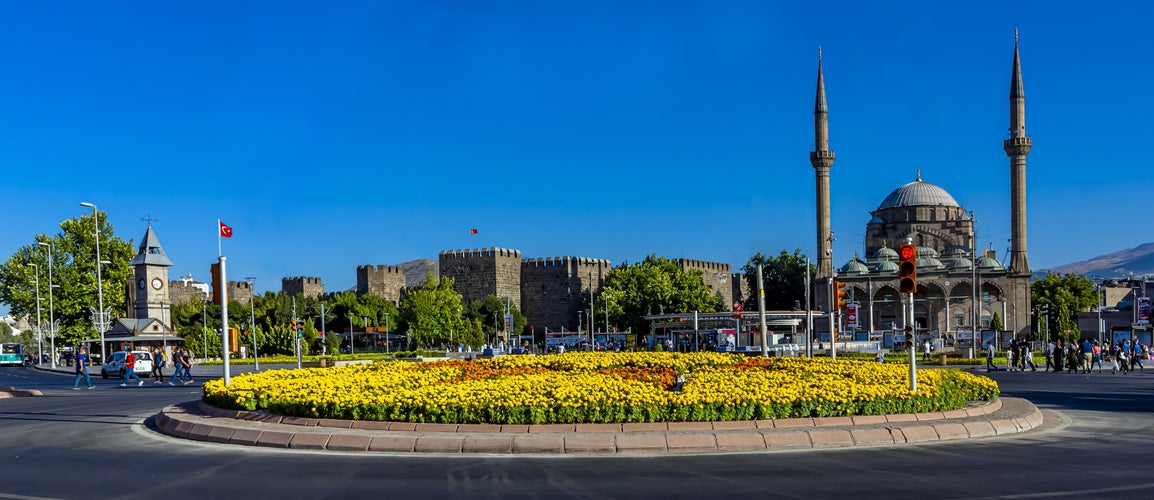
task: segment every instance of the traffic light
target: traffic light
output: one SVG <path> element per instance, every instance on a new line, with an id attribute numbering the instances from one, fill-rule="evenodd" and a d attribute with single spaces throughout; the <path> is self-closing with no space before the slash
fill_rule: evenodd
<path id="1" fill-rule="evenodd" d="M 899 292 L 905 294 L 915 292 L 917 288 L 916 265 L 917 255 L 916 246 L 912 243 L 906 242 L 901 245 L 899 249 Z"/>
<path id="2" fill-rule="evenodd" d="M 299 330 L 299 322 L 297 319 L 293 319 L 292 321 L 291 319 L 291 328 L 292 332 L 297 333 Z"/>
<path id="3" fill-rule="evenodd" d="M 833 281 L 835 302 L 835 309 L 840 310 L 846 306 L 848 297 L 847 293 L 844 289 L 846 285 L 845 283 L 837 281 Z"/>

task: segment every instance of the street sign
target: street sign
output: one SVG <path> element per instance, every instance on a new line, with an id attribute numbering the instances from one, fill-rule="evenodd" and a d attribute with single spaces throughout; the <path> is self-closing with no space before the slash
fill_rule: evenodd
<path id="1" fill-rule="evenodd" d="M 846 305 L 846 326 L 850 328 L 859 328 L 858 313 L 858 305 L 851 303 Z"/>

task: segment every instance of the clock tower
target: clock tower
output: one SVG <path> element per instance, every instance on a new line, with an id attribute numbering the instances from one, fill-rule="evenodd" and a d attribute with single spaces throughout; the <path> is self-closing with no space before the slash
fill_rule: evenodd
<path id="1" fill-rule="evenodd" d="M 171 305 L 169 289 L 168 268 L 172 263 L 166 255 L 149 222 L 148 227 L 136 254 L 130 264 L 134 267 L 134 274 L 132 283 L 134 300 L 132 306 L 134 310 L 134 317 L 139 319 L 148 318 L 157 319 L 167 326 L 171 325 L 170 309 Z"/>

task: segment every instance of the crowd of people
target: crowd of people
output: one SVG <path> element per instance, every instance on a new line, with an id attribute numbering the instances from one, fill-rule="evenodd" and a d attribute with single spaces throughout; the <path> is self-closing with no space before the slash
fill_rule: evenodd
<path id="1" fill-rule="evenodd" d="M 1099 340 L 1083 339 L 1081 341 L 1064 343 L 1060 340 L 1047 342 L 1043 348 L 1045 359 L 1044 372 L 1092 373 L 1096 366 L 1098 373 L 1104 372 L 1104 364 L 1110 364 L 1112 373 L 1122 372 L 1126 374 L 1134 370 L 1145 370 L 1142 361 L 1154 359 L 1148 345 L 1136 341 L 1122 340 L 1113 343 L 1107 342 L 1103 346 Z M 1006 371 L 1038 371 L 1033 359 L 1030 343 L 1021 339 L 1014 339 L 1006 349 Z M 986 346 L 987 354 L 987 371 L 995 371 L 1001 369 L 993 363 L 995 348 L 989 341 Z"/>

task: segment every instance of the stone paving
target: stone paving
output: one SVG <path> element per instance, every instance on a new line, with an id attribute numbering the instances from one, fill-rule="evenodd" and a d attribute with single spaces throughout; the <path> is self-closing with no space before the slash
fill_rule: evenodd
<path id="1" fill-rule="evenodd" d="M 990 403 L 972 404 L 964 409 L 944 412 L 846 417 L 806 418 L 749 421 L 539 425 L 426 424 L 281 417 L 264 412 L 224 410 L 197 401 L 167 407 L 153 418 L 153 425 L 163 433 L 179 438 L 227 444 L 295 449 L 352 452 L 548 455 L 643 455 L 701 453 L 766 452 L 865 446 L 887 446 L 1001 436 L 1026 431 L 1042 425 L 1042 411 L 1025 399 L 1002 397 Z"/>

